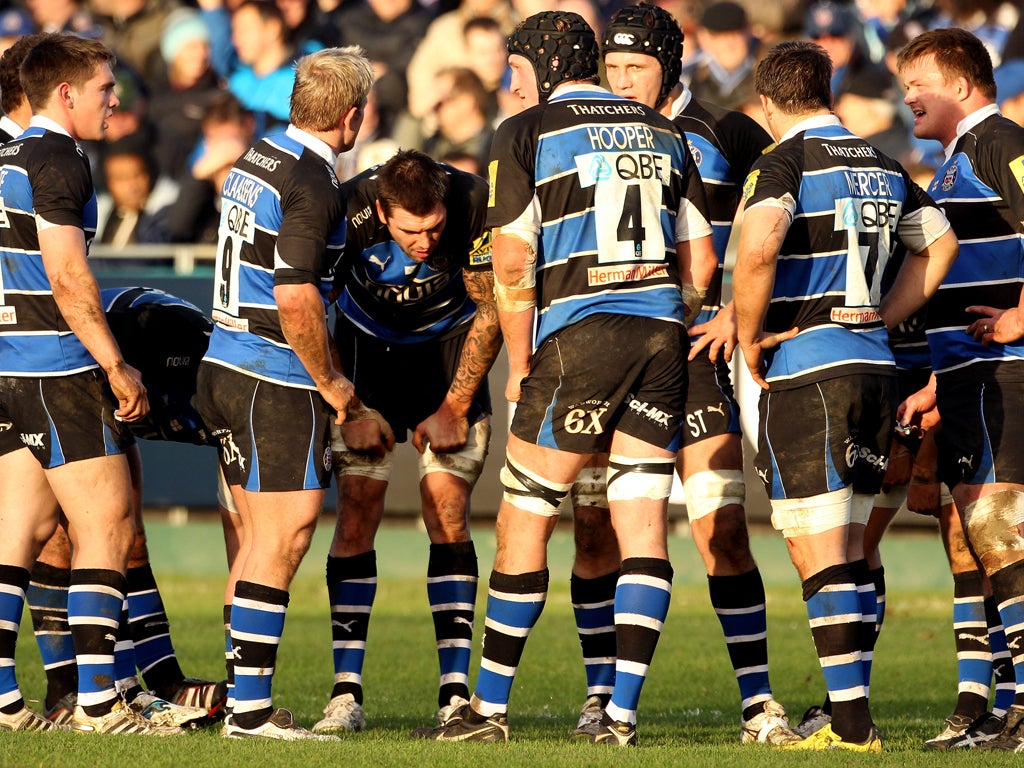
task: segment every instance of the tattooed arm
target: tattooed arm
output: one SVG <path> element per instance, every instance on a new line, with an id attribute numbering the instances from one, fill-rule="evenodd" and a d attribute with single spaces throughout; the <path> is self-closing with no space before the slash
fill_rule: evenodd
<path id="1" fill-rule="evenodd" d="M 418 425 L 412 443 L 421 453 L 428 442 L 434 452 L 457 451 L 465 444 L 468 434 L 467 414 L 471 404 L 498 355 L 503 343 L 494 296 L 494 276 L 491 270 L 472 271 L 463 269 L 465 286 L 477 309 L 464 343 L 456 373 L 446 396 L 437 411 Z"/>

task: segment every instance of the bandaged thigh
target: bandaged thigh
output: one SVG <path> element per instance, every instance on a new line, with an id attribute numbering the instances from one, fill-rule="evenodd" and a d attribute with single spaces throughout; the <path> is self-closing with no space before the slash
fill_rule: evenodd
<path id="1" fill-rule="evenodd" d="M 785 538 L 814 535 L 836 528 L 849 525 L 851 513 L 852 486 L 834 491 L 809 497 L 772 500 L 772 513 L 771 520 L 774 528 L 782 532 Z"/>
<path id="2" fill-rule="evenodd" d="M 508 456 L 506 462 L 500 473 L 500 479 L 504 488 L 503 500 L 519 509 L 546 517 L 554 517 L 558 516 L 568 497 L 572 483 L 558 483 L 543 477 L 538 473 L 527 469 Z"/>
<path id="3" fill-rule="evenodd" d="M 393 464 L 393 451 L 385 451 L 382 456 L 361 452 L 349 450 L 346 445 L 342 436 L 341 427 L 335 424 L 331 428 L 331 442 L 333 458 L 333 468 L 335 476 L 339 479 L 346 476 L 360 476 L 385 482 L 389 482 Z"/>
<path id="4" fill-rule="evenodd" d="M 464 479 L 472 488 L 482 472 L 488 452 L 491 429 L 489 417 L 485 417 L 469 427 L 466 444 L 459 451 L 447 453 L 436 453 L 430 450 L 429 443 L 419 458 L 419 477 L 421 481 L 428 473 L 443 472 Z"/>
<path id="5" fill-rule="evenodd" d="M 729 505 L 743 505 L 745 498 L 745 482 L 742 470 L 708 470 L 692 474 L 683 484 L 687 514 L 691 522 L 707 516 Z"/>
<path id="6" fill-rule="evenodd" d="M 642 498 L 658 500 L 668 498 L 671 490 L 675 461 L 674 457 L 660 458 L 640 458 L 626 457 L 613 454 L 609 458 L 609 465 L 607 471 L 607 496 L 609 501 L 625 501 Z"/>
<path id="7" fill-rule="evenodd" d="M 963 512 L 964 526 L 973 549 L 988 575 L 1024 558 L 1024 539 L 1017 528 L 1024 522 L 1024 491 L 1006 489 L 993 493 L 965 506 Z"/>

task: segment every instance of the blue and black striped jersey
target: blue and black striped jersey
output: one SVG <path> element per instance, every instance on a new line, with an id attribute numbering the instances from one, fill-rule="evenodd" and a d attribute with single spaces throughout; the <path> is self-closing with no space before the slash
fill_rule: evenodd
<path id="1" fill-rule="evenodd" d="M 978 316 L 966 314 L 965 307 L 975 304 L 1003 308 L 1018 306 L 1024 277 L 1024 128 L 993 111 L 958 139 L 948 160 L 936 173 L 928 191 L 943 208 L 960 242 L 960 253 L 930 305 L 927 331 L 933 367 L 938 376 L 992 377 L 1024 382 L 1024 338 L 1009 344 L 990 343 L 987 347 L 964 331 Z"/>
<path id="2" fill-rule="evenodd" d="M 469 322 L 475 314 L 476 306 L 465 290 L 463 270 L 491 270 L 490 232 L 484 228 L 488 190 L 486 181 L 477 176 L 445 166 L 449 174 L 449 191 L 444 203 L 447 213 L 444 227 L 435 250 L 425 262 L 418 262 L 402 251 L 376 212 L 376 168 L 372 168 L 345 183 L 342 188 L 348 201 L 348 232 L 342 265 L 336 277 L 337 307 L 348 319 L 363 331 L 384 341 L 399 344 L 417 343 L 439 338 Z"/>
<path id="3" fill-rule="evenodd" d="M 205 360 L 252 376 L 288 386 L 315 389 L 313 381 L 282 333 L 273 287 L 284 284 L 311 284 L 317 286 L 326 307 L 336 268 L 344 248 L 346 228 L 345 204 L 333 166 L 333 153 L 326 144 L 291 126 L 284 132 L 266 137 L 239 158 L 224 182 L 213 303 L 214 331 Z"/>
<path id="4" fill-rule="evenodd" d="M 537 345 L 557 331 L 596 313 L 655 317 L 682 324 L 684 317 L 675 249 L 676 242 L 710 234 L 704 193 L 694 162 L 678 129 L 667 119 L 642 104 L 620 98 L 597 86 L 574 85 L 558 91 L 546 102 L 505 120 L 497 129 L 490 162 L 491 197 L 487 223 L 492 228 L 510 227 L 536 233 Z"/>
<path id="5" fill-rule="evenodd" d="M 98 367 L 94 359 L 71 330 L 56 303 L 40 252 L 37 228 L 40 219 L 51 225 L 76 227 L 83 231 L 87 249 L 96 231 L 96 200 L 89 163 L 77 142 L 52 122 L 34 118 L 31 126 L 18 138 L 0 148 L 0 279 L 2 283 L 2 305 L 0 309 L 0 376 L 52 376 L 80 372 Z"/>

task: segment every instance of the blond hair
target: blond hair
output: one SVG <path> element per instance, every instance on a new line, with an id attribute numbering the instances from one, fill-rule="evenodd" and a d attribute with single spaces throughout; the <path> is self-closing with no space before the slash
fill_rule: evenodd
<path id="1" fill-rule="evenodd" d="M 303 57 L 295 65 L 295 79 L 290 102 L 290 122 L 300 129 L 320 132 L 333 130 L 338 127 L 346 113 L 353 107 L 363 107 L 374 80 L 373 70 L 361 47 L 355 46 L 324 49 Z"/>

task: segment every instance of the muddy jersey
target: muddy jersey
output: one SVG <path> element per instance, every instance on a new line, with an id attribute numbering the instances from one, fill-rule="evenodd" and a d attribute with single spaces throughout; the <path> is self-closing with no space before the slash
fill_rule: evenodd
<path id="1" fill-rule="evenodd" d="M 695 99 L 689 91 L 685 91 L 673 105 L 673 121 L 684 131 L 691 154 L 703 183 L 713 234 L 714 249 L 718 258 L 719 266 L 695 324 L 707 322 L 716 314 L 721 305 L 722 284 L 726 252 L 741 195 L 743 182 L 754 163 L 771 143 L 771 137 L 749 116 L 739 111 L 729 110 Z"/>
<path id="2" fill-rule="evenodd" d="M 682 323 L 684 316 L 674 243 L 710 234 L 701 182 L 682 136 L 670 121 L 643 105 L 616 96 L 597 86 L 571 85 L 560 89 L 546 102 L 505 120 L 496 131 L 489 167 L 491 190 L 487 224 L 522 235 L 536 251 L 537 346 L 553 333 L 591 315 L 603 313 L 647 316 Z"/>
<path id="3" fill-rule="evenodd" d="M 951 381 L 960 377 L 1024 381 L 1024 338 L 1008 344 L 990 343 L 987 347 L 965 332 L 967 327 L 979 316 L 965 313 L 966 306 L 979 305 L 1006 308 L 1018 306 L 1024 275 L 1024 129 L 994 111 L 958 139 L 947 162 L 937 170 L 928 192 L 942 207 L 960 243 L 960 253 L 931 302 L 927 332 L 935 373 Z"/>
<path id="4" fill-rule="evenodd" d="M 232 168 L 223 185 L 213 304 L 215 326 L 206 357 L 207 361 L 286 386 L 315 389 L 315 385 L 296 353 L 290 348 L 282 333 L 274 291 L 276 285 L 311 284 L 318 288 L 325 307 L 346 237 L 345 204 L 333 167 L 334 155 L 327 145 L 290 125 L 285 132 L 268 136 L 247 151 Z"/>
<path id="5" fill-rule="evenodd" d="M 477 308 L 465 289 L 463 270 L 491 270 L 490 232 L 484 228 L 488 190 L 486 180 L 444 165 L 449 175 L 449 191 L 444 203 L 447 213 L 445 224 L 436 249 L 426 261 L 418 262 L 407 255 L 392 238 L 387 226 L 379 220 L 376 209 L 376 168 L 372 168 L 345 183 L 342 188 L 348 201 L 348 228 L 343 260 L 335 281 L 338 309 L 355 325 L 366 333 L 389 343 L 406 344 L 436 339 L 470 322 Z"/>
<path id="6" fill-rule="evenodd" d="M 97 368 L 97 363 L 72 331 L 57 305 L 43 264 L 37 232 L 38 224 L 73 226 L 83 231 L 87 249 L 96 231 L 96 199 L 89 164 L 81 147 L 52 121 L 34 117 L 32 124 L 20 137 L 0 148 L 0 279 L 2 283 L 2 304 L 0 308 L 0 376 L 57 376 Z"/>
<path id="7" fill-rule="evenodd" d="M 895 365 L 883 322 L 878 313 L 883 276 L 890 258 L 904 238 L 921 238 L 921 212 L 934 204 L 900 165 L 845 129 L 833 115 L 800 122 L 793 133 L 758 160 L 743 186 L 746 211 L 761 204 L 783 207 L 792 221 L 778 255 L 774 285 L 764 325 L 768 333 L 779 333 L 798 326 L 800 334 L 766 353 L 768 383 L 775 389 L 797 386 L 856 373 L 895 375 Z"/>

